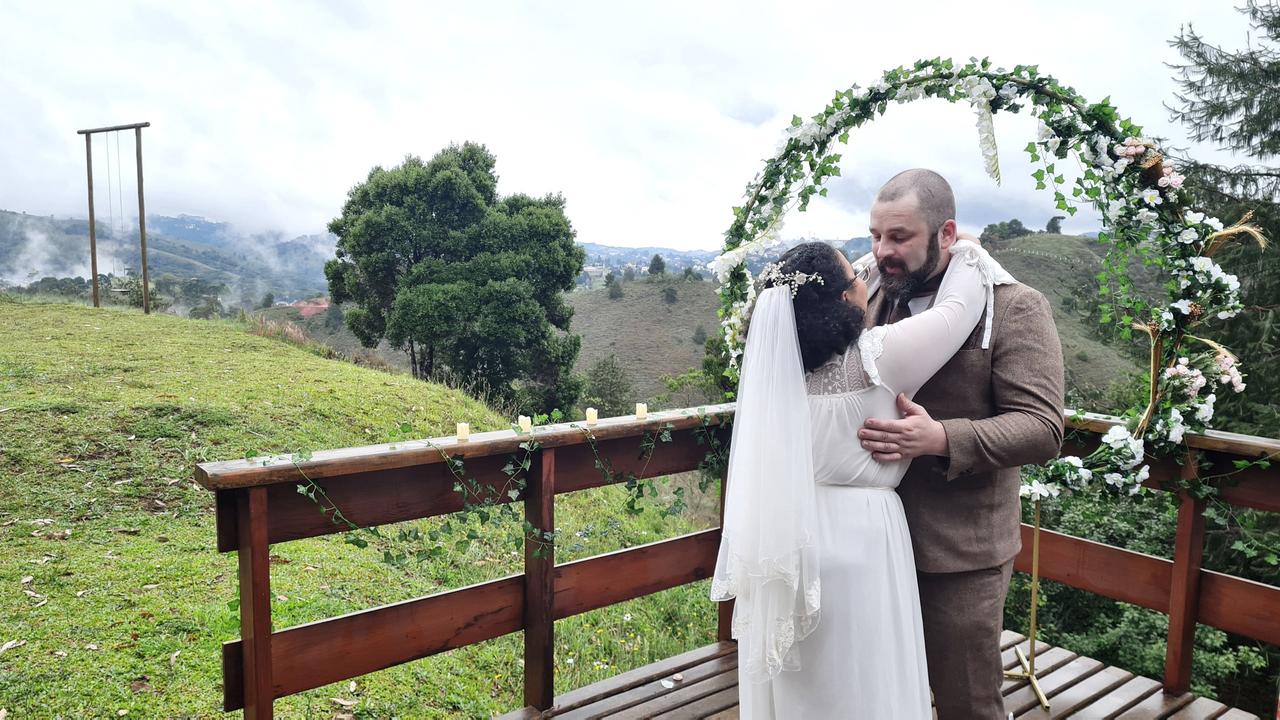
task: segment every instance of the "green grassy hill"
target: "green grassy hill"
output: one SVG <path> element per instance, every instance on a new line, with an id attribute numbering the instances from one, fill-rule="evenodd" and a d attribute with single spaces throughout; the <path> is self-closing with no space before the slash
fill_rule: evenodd
<path id="1" fill-rule="evenodd" d="M 716 312 L 719 302 L 714 281 L 684 282 L 673 279 L 666 283 L 641 280 L 623 283 L 624 298 L 612 301 L 604 289 L 583 290 L 572 293 L 568 298 L 575 311 L 571 330 L 584 338 L 577 368 L 583 372 L 597 361 L 612 354 L 631 377 L 639 401 L 650 398 L 664 391 L 660 378 L 664 375 L 677 375 L 701 365 L 705 351 L 702 344 L 693 342 L 695 331 L 700 325 L 708 335 L 718 334 L 720 327 Z M 668 284 L 676 289 L 678 300 L 674 303 L 666 303 L 661 292 Z"/>
<path id="2" fill-rule="evenodd" d="M 594 362 L 613 354 L 632 379 L 637 401 L 651 400 L 665 390 L 660 378 L 700 367 L 705 349 L 692 339 L 699 325 L 710 335 L 720 331 L 716 311 L 719 303 L 714 282 L 684 282 L 671 277 L 666 282 L 650 282 L 645 277 L 624 284 L 624 298 L 612 301 L 604 288 L 576 291 L 567 296 L 575 311 L 570 329 L 584 339 L 576 370 L 584 373 Z M 993 253 L 1020 280 L 1044 293 L 1053 306 L 1067 370 L 1068 386 L 1085 398 L 1097 403 L 1111 386 L 1140 370 L 1140 363 L 1127 350 L 1100 338 L 1094 321 L 1085 315 L 1083 308 L 1091 303 L 1103 248 L 1093 240 L 1078 236 L 1037 234 L 1015 239 L 992 248 Z M 324 313 L 302 320 L 295 308 L 279 307 L 262 311 L 267 318 L 294 322 L 316 340 L 350 355 L 367 352 L 344 326 L 327 325 Z M 391 366 L 408 370 L 405 354 L 383 347 L 372 352 Z M 676 288 L 678 302 L 666 303 L 661 292 L 668 284 Z"/>
<path id="3" fill-rule="evenodd" d="M 1141 369 L 1140 363 L 1130 351 L 1116 343 L 1100 339 L 1095 321 L 1085 316 L 1083 308 L 1093 304 L 1096 285 L 1095 277 L 1100 268 L 1104 248 L 1087 237 L 1043 234 L 1034 234 L 1015 239 L 993 249 L 993 255 L 1020 281 L 1041 291 L 1051 303 L 1065 359 L 1068 386 L 1087 398 L 1100 398 L 1115 382 L 1123 382 Z M 1118 410 L 1122 408 L 1089 408 L 1100 411 Z"/>
<path id="4" fill-rule="evenodd" d="M 409 374 L 410 368 L 407 353 L 391 348 L 384 339 L 376 349 L 366 349 L 342 321 L 331 322 L 325 312 L 303 319 L 298 309 L 290 306 L 278 306 L 257 311 L 253 313 L 271 321 L 292 323 L 302 329 L 310 338 L 339 352 L 348 357 L 375 358 L 390 367 Z"/>
<path id="5" fill-rule="evenodd" d="M 450 434 L 455 421 L 468 420 L 479 430 L 505 427 L 509 421 L 468 397 L 447 389 L 317 356 L 277 340 L 251 335 L 243 325 L 60 304 L 19 303 L 0 297 L 0 539 L 0 646 L 15 642 L 0 654 L 0 708 L 15 717 L 161 717 L 221 718 L 220 642 L 237 637 L 234 554 L 215 553 L 211 495 L 190 481 L 197 461 L 384 442 L 397 438 L 400 423 L 411 423 L 413 438 Z M 273 618 L 279 628 L 519 572 L 520 555 L 511 548 L 517 527 L 484 526 L 480 541 L 439 561 L 399 571 L 381 563 L 375 546 L 359 551 L 335 535 L 272 547 Z M 278 717 L 329 717 L 342 710 L 331 698 L 354 700 L 357 717 L 486 717 L 521 705 L 520 639 L 518 634 L 278 701 Z M 560 692 L 709 642 L 714 634 L 714 612 L 702 586 L 688 586 L 557 623 Z M 564 537 L 557 559 L 566 561 L 704 527 L 698 516 L 625 515 L 621 488 L 582 492 L 557 502 L 557 520 Z"/>
<path id="6" fill-rule="evenodd" d="M 692 341 L 694 329 L 701 324 L 709 334 L 720 330 L 716 313 L 718 305 L 714 282 L 677 283 L 679 302 L 667 305 L 661 295 L 662 284 L 639 281 L 624 284 L 625 298 L 611 301 L 603 289 L 577 291 L 568 297 L 575 310 L 572 329 L 584 338 L 578 369 L 584 370 L 597 360 L 613 353 L 632 377 L 639 397 L 651 397 L 663 390 L 660 379 L 663 374 L 678 374 L 702 364 L 703 348 Z M 1068 385 L 1087 398 L 1100 398 L 1111 385 L 1140 370 L 1138 361 L 1121 347 L 1098 338 L 1094 321 L 1085 316 L 1082 308 L 1092 299 L 1081 296 L 1096 287 L 1095 275 L 1100 268 L 1101 247 L 1086 237 L 1038 234 L 1018 238 L 993 249 L 994 255 L 1021 281 L 1043 292 L 1053 305 L 1067 369 Z"/>

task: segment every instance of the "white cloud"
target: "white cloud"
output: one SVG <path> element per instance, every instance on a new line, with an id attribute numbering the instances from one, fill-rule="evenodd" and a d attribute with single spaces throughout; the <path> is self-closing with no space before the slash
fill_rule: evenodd
<path id="1" fill-rule="evenodd" d="M 497 155 L 501 192 L 563 192 L 580 240 L 616 244 L 715 247 L 746 182 L 753 176 L 792 114 L 811 115 L 840 87 L 873 82 L 882 70 L 923 57 L 989 55 L 998 64 L 1034 63 L 1093 100 L 1107 96 L 1151 133 L 1188 143 L 1162 106 L 1175 88 L 1163 63 L 1178 59 L 1167 43 L 1185 22 L 1227 47 L 1244 45 L 1245 19 L 1226 5 L 1170 0 L 1136 22 L 1116 22 L 1114 3 L 1092 0 L 1067 6 L 1025 3 L 994 14 L 957 2 L 799 4 L 661 2 L 623 8 L 607 3 L 427 3 L 313 4 L 27 3 L 7 6 L 0 41 L 0 207 L 37 213 L 85 214 L 84 151 L 78 128 L 148 119 L 154 126 L 143 132 L 149 212 L 195 212 L 255 230 L 276 226 L 290 233 L 315 232 L 337 213 L 348 189 L 377 164 L 395 164 L 407 153 L 429 156 L 449 142 L 482 141 Z M 806 215 L 789 219 L 788 232 L 832 237 L 864 234 L 869 193 L 897 169 L 924 164 L 944 172 L 958 189 L 962 225 L 973 229 L 1015 213 L 1034 226 L 1052 214 L 1051 196 L 1034 192 L 1020 148 L 1035 134 L 1030 119 L 996 117 L 1006 184 L 998 188 L 984 176 L 969 110 L 935 101 L 900 107 L 852 138 L 844 162 L 845 181 Z M 1067 230 L 1093 227 L 1085 218 L 1066 225 Z"/>

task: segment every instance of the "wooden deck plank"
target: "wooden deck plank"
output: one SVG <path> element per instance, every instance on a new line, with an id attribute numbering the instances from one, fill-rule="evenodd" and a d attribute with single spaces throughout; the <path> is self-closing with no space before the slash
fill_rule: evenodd
<path id="1" fill-rule="evenodd" d="M 1061 648 L 1052 647 L 1042 654 L 1038 654 L 1036 660 L 1036 677 L 1042 678 L 1049 673 L 1076 659 L 1076 654 Z M 1011 693 L 1029 684 L 1027 680 L 1006 678 L 1002 683 L 1001 694 L 1007 697 Z"/>
<path id="2" fill-rule="evenodd" d="M 1189 693 L 1177 695 L 1170 695 L 1161 691 L 1150 695 L 1146 699 L 1130 708 L 1118 716 L 1118 720 L 1156 720 L 1164 718 L 1180 709 L 1194 700 L 1194 696 Z"/>
<path id="3" fill-rule="evenodd" d="M 1260 720 L 1259 716 L 1247 712 L 1239 709 L 1231 708 L 1216 720 Z"/>
<path id="4" fill-rule="evenodd" d="M 1015 653 L 1015 648 L 1020 648 L 1025 656 L 1028 653 L 1029 647 L 1028 643 L 1024 640 L 1004 650 L 1001 656 L 1003 670 L 1013 670 L 1020 667 L 1017 657 Z M 1041 641 L 1036 641 L 1037 665 L 1039 665 L 1040 658 L 1053 647 Z"/>
<path id="5" fill-rule="evenodd" d="M 679 689 L 692 686 L 730 672 L 735 674 L 736 688 L 737 653 L 718 657 L 704 663 L 687 668 L 680 672 L 681 680 L 676 682 L 672 676 L 677 673 L 671 673 L 657 677 L 644 684 L 572 710 L 552 712 L 549 716 L 561 720 L 586 720 L 618 713 L 634 706 L 654 700 Z M 672 687 L 665 687 L 664 682 L 670 682 Z"/>
<path id="6" fill-rule="evenodd" d="M 648 701 L 631 707 L 620 712 L 603 716 L 613 720 L 643 720 L 677 710 L 695 701 L 728 689 L 736 690 L 738 677 L 735 669 L 696 683 L 690 684 L 686 683 L 670 692 Z"/>
<path id="7" fill-rule="evenodd" d="M 716 643 L 573 691 L 561 696 L 552 709 L 544 713 L 526 707 L 503 716 L 503 720 L 532 720 L 539 717 L 560 720 L 663 718 L 667 720 L 735 720 L 739 719 L 736 646 L 732 643 Z M 1165 695 L 1159 682 L 1038 641 L 1037 676 L 1051 704 L 1051 713 L 1043 712 L 1026 680 L 1006 680 L 1003 689 L 1006 707 L 1019 720 L 1113 720 L 1117 718 L 1136 720 L 1259 720 L 1258 716 L 1189 694 Z M 1006 670 L 1016 666 L 1015 647 L 1027 648 L 1026 637 L 1006 630 L 1001 636 L 1002 660 Z M 683 679 L 668 689 L 660 683 L 680 673 Z"/>
<path id="8" fill-rule="evenodd" d="M 1001 640 L 1000 647 L 1002 651 L 1026 640 L 1026 636 L 1019 633 L 1007 630 L 1003 630 L 1001 636 Z"/>
<path id="9" fill-rule="evenodd" d="M 549 714 L 553 717 L 624 692 L 676 673 L 681 673 L 690 668 L 732 654 L 736 658 L 736 644 L 731 642 L 721 642 L 699 648 L 665 660 L 628 671 L 607 679 L 569 692 L 559 696 Z"/>
<path id="10" fill-rule="evenodd" d="M 1018 716 L 1019 720 L 1054 720 L 1070 716 L 1078 710 L 1099 698 L 1104 696 L 1134 677 L 1133 673 L 1114 667 L 1104 667 L 1103 669 L 1060 692 L 1052 697 L 1050 701 L 1051 707 L 1049 713 L 1037 704 L 1028 711 Z"/>
<path id="11" fill-rule="evenodd" d="M 1038 673 L 1040 688 L 1052 704 L 1054 696 L 1099 672 L 1105 667 L 1101 662 L 1087 657 L 1078 656 L 1070 662 L 1042 676 Z M 1021 687 L 1006 695 L 1004 699 L 1005 710 L 1012 713 L 1017 717 L 1037 706 L 1038 700 L 1031 686 L 1027 683 Z"/>
<path id="12" fill-rule="evenodd" d="M 1160 691 L 1160 682 L 1147 678 L 1138 676 L 1077 711 L 1072 717 L 1084 720 L 1109 720 L 1154 694 Z"/>
<path id="13" fill-rule="evenodd" d="M 709 717 L 722 714 L 738 705 L 738 689 L 736 685 L 707 696 L 674 710 L 654 716 L 654 720 L 704 720 Z"/>
<path id="14" fill-rule="evenodd" d="M 1170 720 L 1214 720 L 1223 714 L 1229 709 L 1225 704 L 1208 698 L 1201 697 L 1196 699 L 1175 713 L 1169 716 Z"/>

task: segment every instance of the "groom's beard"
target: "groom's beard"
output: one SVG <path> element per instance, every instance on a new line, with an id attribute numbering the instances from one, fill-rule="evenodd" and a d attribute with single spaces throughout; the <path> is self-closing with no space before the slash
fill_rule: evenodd
<path id="1" fill-rule="evenodd" d="M 890 258 L 878 263 L 881 280 L 881 285 L 889 296 L 898 297 L 911 297 L 928 281 L 936 268 L 940 259 L 940 243 L 936 235 L 930 241 L 925 261 L 922 266 L 914 271 L 907 271 L 906 264 L 899 260 Z M 900 270 L 902 274 L 894 275 L 886 274 L 886 268 L 894 268 Z"/>

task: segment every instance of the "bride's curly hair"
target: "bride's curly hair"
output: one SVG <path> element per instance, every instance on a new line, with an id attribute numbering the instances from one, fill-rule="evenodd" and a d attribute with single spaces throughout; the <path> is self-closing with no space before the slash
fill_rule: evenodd
<path id="1" fill-rule="evenodd" d="M 762 281 L 761 290 L 780 285 L 791 285 L 788 281 L 796 273 L 820 276 L 821 282 L 810 280 L 799 285 L 793 294 L 793 305 L 802 360 L 806 373 L 815 370 L 835 355 L 842 353 L 857 340 L 863 329 L 865 313 L 862 309 L 845 303 L 840 295 L 852 284 L 845 276 L 839 251 L 824 242 L 807 242 L 791 248 L 776 261 L 778 273 Z M 746 333 L 750 331 L 750 322 L 748 318 Z"/>

